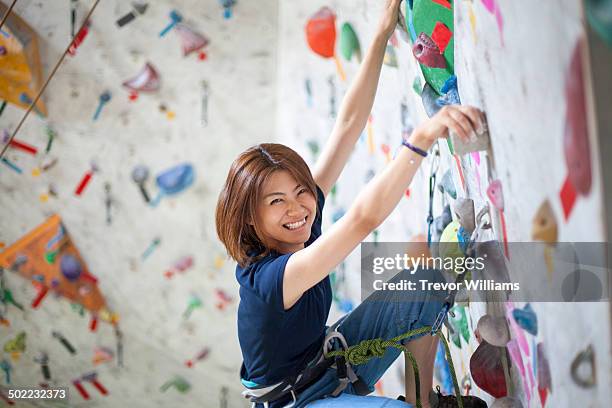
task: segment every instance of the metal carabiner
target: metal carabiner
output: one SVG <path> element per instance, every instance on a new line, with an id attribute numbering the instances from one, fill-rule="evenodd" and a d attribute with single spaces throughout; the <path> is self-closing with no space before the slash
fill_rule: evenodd
<path id="1" fill-rule="evenodd" d="M 436 319 L 432 325 L 431 334 L 433 336 L 439 331 L 442 325 L 446 319 L 446 316 L 450 309 L 450 303 L 446 302 L 441 310 L 438 314 L 436 318 Z"/>
<path id="2" fill-rule="evenodd" d="M 490 212 L 489 204 L 485 202 L 485 204 L 479 211 L 476 216 L 475 222 L 476 226 L 469 239 L 469 242 L 466 249 L 466 256 L 473 256 L 474 246 L 479 239 L 482 231 L 492 228 Z"/>

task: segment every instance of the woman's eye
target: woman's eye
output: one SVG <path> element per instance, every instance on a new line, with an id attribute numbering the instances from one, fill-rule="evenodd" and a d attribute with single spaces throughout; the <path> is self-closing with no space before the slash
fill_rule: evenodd
<path id="1" fill-rule="evenodd" d="M 269 204 L 277 204 L 275 203 L 280 202 L 283 200 L 281 199 L 275 199 Z"/>
<path id="2" fill-rule="evenodd" d="M 309 192 L 308 191 L 307 189 L 304 189 L 300 190 L 298 194 L 301 194 L 305 192 Z"/>

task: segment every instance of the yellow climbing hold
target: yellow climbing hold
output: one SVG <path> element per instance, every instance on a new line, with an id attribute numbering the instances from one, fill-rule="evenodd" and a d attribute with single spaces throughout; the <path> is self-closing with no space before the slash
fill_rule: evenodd
<path id="1" fill-rule="evenodd" d="M 477 41 L 476 26 L 476 17 L 474 12 L 472 3 L 470 1 L 468 4 L 469 12 L 469 16 L 471 31 L 474 43 L 478 42 Z"/>
<path id="2" fill-rule="evenodd" d="M 224 263 L 225 262 L 223 257 L 220 255 L 216 255 L 214 261 L 214 266 L 216 269 L 220 269 L 223 267 Z"/>
<path id="3" fill-rule="evenodd" d="M 442 233 L 439 245 L 439 251 L 440 257 L 444 259 L 449 258 L 455 259 L 464 257 L 464 254 L 460 247 L 458 237 L 458 233 L 460 226 L 459 222 L 455 221 L 449 223 Z M 453 265 L 455 264 L 453 261 Z"/>

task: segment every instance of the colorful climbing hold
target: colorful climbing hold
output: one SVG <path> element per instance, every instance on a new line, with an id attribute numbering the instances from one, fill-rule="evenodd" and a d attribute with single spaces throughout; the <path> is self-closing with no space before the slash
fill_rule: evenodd
<path id="1" fill-rule="evenodd" d="M 446 62 L 440 50 L 434 41 L 425 33 L 420 33 L 412 48 L 413 54 L 420 63 L 431 68 L 446 68 Z"/>

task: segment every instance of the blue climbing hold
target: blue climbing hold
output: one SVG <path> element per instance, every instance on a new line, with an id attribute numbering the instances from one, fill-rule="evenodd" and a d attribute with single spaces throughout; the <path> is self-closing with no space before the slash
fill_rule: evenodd
<path id="1" fill-rule="evenodd" d="M 438 347 L 435 358 L 434 367 L 434 373 L 435 377 L 440 384 L 442 393 L 446 395 L 453 393 L 453 386 L 451 374 L 449 365 L 446 359 L 445 352 L 442 343 L 438 343 Z"/>
<path id="2" fill-rule="evenodd" d="M 165 171 L 159 174 L 156 179 L 156 183 L 162 192 L 167 195 L 175 194 L 184 190 L 192 184 L 194 180 L 194 167 L 190 164 L 181 164 Z"/>
<path id="3" fill-rule="evenodd" d="M 348 313 L 352 311 L 354 307 L 353 308 L 353 304 L 350 300 L 346 299 L 342 299 L 341 301 L 340 299 L 338 306 L 341 311 L 345 313 Z"/>
<path id="4" fill-rule="evenodd" d="M 514 319 L 520 327 L 532 335 L 536 336 L 538 332 L 538 327 L 537 316 L 528 302 L 523 309 L 514 309 L 512 313 Z"/>
<path id="5" fill-rule="evenodd" d="M 441 107 L 446 105 L 461 104 L 457 84 L 457 76 L 453 75 L 449 77 L 442 87 L 441 90 L 444 94 L 438 98 L 437 97 L 436 104 Z"/>
<path id="6" fill-rule="evenodd" d="M 345 214 L 345 210 L 342 208 L 340 208 L 334 212 L 332 216 L 332 220 L 334 224 L 336 222 Z"/>
<path id="7" fill-rule="evenodd" d="M 469 244 L 471 235 L 465 228 L 461 226 L 459 229 L 457 234 L 458 238 L 459 245 L 463 253 L 466 254 L 467 252 L 467 248 Z"/>

